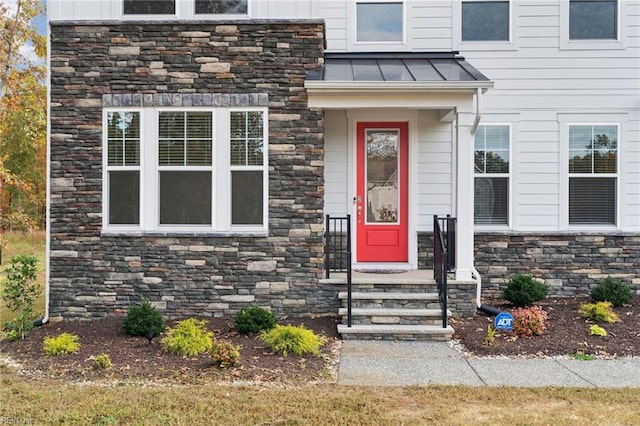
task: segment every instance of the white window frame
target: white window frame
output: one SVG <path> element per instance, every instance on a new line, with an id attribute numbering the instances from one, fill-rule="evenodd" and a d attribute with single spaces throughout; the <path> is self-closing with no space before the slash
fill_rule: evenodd
<path id="1" fill-rule="evenodd" d="M 479 230 L 508 230 L 513 228 L 514 219 L 513 214 L 514 197 L 513 192 L 514 185 L 513 180 L 515 154 L 514 149 L 515 145 L 514 140 L 514 127 L 513 123 L 505 122 L 488 122 L 479 124 L 478 129 L 482 127 L 507 127 L 509 136 L 509 173 L 476 173 L 474 168 L 473 176 L 475 189 L 475 181 L 476 177 L 485 177 L 489 178 L 496 177 L 506 177 L 508 181 L 507 189 L 508 193 L 507 216 L 507 224 L 475 224 L 475 196 L 473 209 L 474 213 L 474 227 Z M 474 135 L 474 167 L 475 165 L 475 133 Z"/>
<path id="2" fill-rule="evenodd" d="M 614 40 L 602 40 L 598 39 L 588 40 L 571 40 L 569 36 L 570 16 L 570 0 L 564 0 L 560 2 L 560 50 L 618 50 L 626 48 L 626 8 L 628 2 L 621 0 L 617 0 L 617 38 Z"/>
<path id="3" fill-rule="evenodd" d="M 115 16 L 119 16 L 122 20 L 156 20 L 179 19 L 216 19 L 220 20 L 227 19 L 249 19 L 252 15 L 254 4 L 254 0 L 247 0 L 247 14 L 195 14 L 195 0 L 175 0 L 175 14 L 164 14 L 160 15 L 156 14 L 124 14 L 124 0 L 118 1 L 113 1 L 113 11 Z"/>
<path id="4" fill-rule="evenodd" d="M 147 107 L 143 108 L 129 107 L 111 107 L 103 109 L 103 123 L 105 123 L 109 112 L 140 112 L 140 215 L 139 224 L 133 225 L 109 224 L 109 197 L 108 172 L 116 169 L 107 165 L 107 126 L 103 126 L 103 233 L 123 234 L 158 233 L 199 233 L 227 235 L 241 234 L 246 235 L 265 235 L 268 231 L 268 180 L 269 176 L 268 141 L 268 107 Z M 263 126 L 264 154 L 262 166 L 250 166 L 252 170 L 263 170 L 263 200 L 262 225 L 231 225 L 231 181 L 229 120 L 231 111 L 258 111 L 264 113 Z M 212 113 L 213 138 L 211 166 L 159 166 L 158 161 L 158 125 L 159 113 L 166 111 L 206 111 Z M 212 210 L 211 225 L 160 225 L 160 187 L 159 173 L 166 170 L 211 171 L 212 185 Z"/>
<path id="5" fill-rule="evenodd" d="M 603 120 L 603 115 L 598 115 L 600 119 L 595 119 L 595 115 L 567 114 L 559 114 L 560 130 L 560 173 L 562 177 L 560 181 L 560 230 L 589 231 L 609 231 L 622 229 L 623 225 L 621 221 L 624 216 L 622 209 L 623 203 L 621 193 L 623 185 L 624 172 L 621 159 L 624 155 L 622 137 L 625 133 L 623 118 L 620 114 L 603 114 L 611 120 Z M 616 126 L 618 136 L 616 174 L 581 174 L 569 173 L 569 130 L 570 126 Z M 616 213 L 615 224 L 569 224 L 569 177 L 616 177 Z"/>
<path id="6" fill-rule="evenodd" d="M 347 26 L 347 41 L 352 50 L 361 51 L 369 51 L 373 48 L 383 51 L 396 51 L 400 48 L 404 48 L 408 47 L 409 33 L 410 29 L 408 19 L 408 0 L 350 0 L 348 11 L 348 23 L 351 24 Z M 396 3 L 402 5 L 402 41 L 357 41 L 357 6 L 362 3 Z"/>
<path id="7" fill-rule="evenodd" d="M 453 50 L 468 51 L 500 50 L 504 51 L 515 50 L 518 48 L 517 42 L 518 38 L 518 15 L 519 1 L 511 0 L 506 0 L 509 4 L 509 40 L 487 41 L 462 41 L 462 2 L 466 0 L 460 0 L 458 1 L 453 1 L 452 13 L 453 37 Z M 499 0 L 472 0 L 475 2 L 491 2 Z"/>

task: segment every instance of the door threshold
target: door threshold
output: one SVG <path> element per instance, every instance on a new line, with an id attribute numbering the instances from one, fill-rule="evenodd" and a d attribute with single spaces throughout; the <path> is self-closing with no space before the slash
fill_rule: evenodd
<path id="1" fill-rule="evenodd" d="M 352 269 L 357 270 L 396 270 L 401 269 L 410 270 L 417 269 L 407 262 L 367 262 L 365 263 L 352 263 Z"/>

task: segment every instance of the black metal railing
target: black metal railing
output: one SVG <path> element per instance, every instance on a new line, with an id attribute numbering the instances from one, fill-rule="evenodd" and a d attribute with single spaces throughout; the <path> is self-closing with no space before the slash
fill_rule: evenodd
<path id="1" fill-rule="evenodd" d="M 448 324 L 447 312 L 448 308 L 447 303 L 448 299 L 447 274 L 455 268 L 455 239 L 456 219 L 448 215 L 446 218 L 439 218 L 435 214 L 433 225 L 434 230 L 433 243 L 433 270 L 438 289 L 439 300 L 442 312 L 442 325 L 445 329 Z"/>
<path id="2" fill-rule="evenodd" d="M 352 264 L 351 241 L 351 220 L 350 215 L 339 217 L 332 217 L 326 214 L 325 231 L 325 275 L 328 280 L 331 274 L 337 272 L 346 273 L 347 277 L 347 326 L 352 327 Z"/>

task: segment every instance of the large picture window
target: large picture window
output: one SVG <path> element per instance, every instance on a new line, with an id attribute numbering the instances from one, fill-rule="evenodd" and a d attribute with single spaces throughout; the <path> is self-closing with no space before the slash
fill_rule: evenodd
<path id="1" fill-rule="evenodd" d="M 262 108 L 237 109 L 219 108 L 206 110 L 200 109 L 144 108 L 137 111 L 105 111 L 106 156 L 105 177 L 106 212 L 105 227 L 110 230 L 128 229 L 182 231 L 260 231 L 266 228 L 267 165 L 266 110 Z"/>
<path id="2" fill-rule="evenodd" d="M 569 4 L 569 40 L 616 40 L 618 31 L 617 24 L 617 1 L 613 0 L 571 0 Z"/>
<path id="3" fill-rule="evenodd" d="M 248 0 L 195 0 L 195 14 L 248 14 Z"/>
<path id="4" fill-rule="evenodd" d="M 569 225 L 616 225 L 618 129 L 618 125 L 570 125 L 569 130 Z"/>
<path id="5" fill-rule="evenodd" d="M 509 41 L 510 27 L 510 18 L 509 1 L 462 1 L 461 38 L 463 42 L 471 41 L 475 42 L 500 41 Z"/>
<path id="6" fill-rule="evenodd" d="M 509 225 L 509 186 L 510 130 L 509 126 L 503 125 L 484 125 L 477 128 L 475 139 L 475 162 L 474 167 L 475 171 L 474 188 L 474 221 L 476 225 Z"/>
<path id="7" fill-rule="evenodd" d="M 176 9 L 175 0 L 123 0 L 123 11 L 125 15 L 172 15 L 176 13 Z"/>

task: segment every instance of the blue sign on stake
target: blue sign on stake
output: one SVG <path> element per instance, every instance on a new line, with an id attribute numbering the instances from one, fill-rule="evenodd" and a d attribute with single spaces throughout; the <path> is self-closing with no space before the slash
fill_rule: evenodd
<path id="1" fill-rule="evenodd" d="M 500 312 L 495 318 L 495 325 L 496 329 L 505 331 L 510 332 L 513 328 L 513 316 L 508 312 Z"/>

